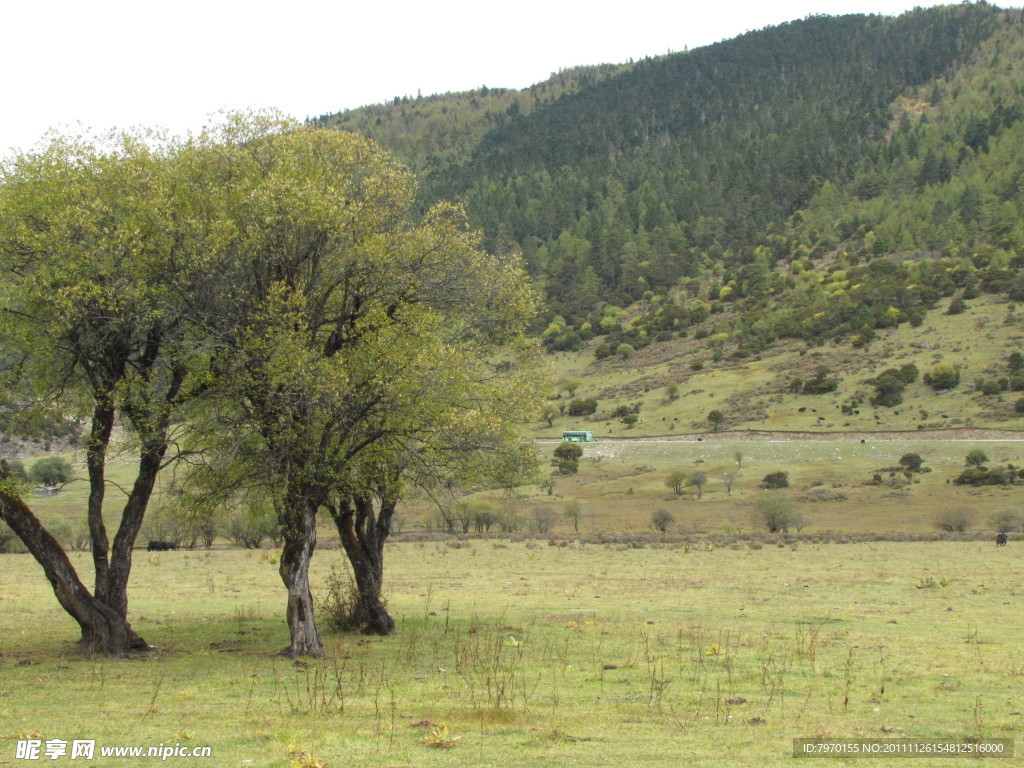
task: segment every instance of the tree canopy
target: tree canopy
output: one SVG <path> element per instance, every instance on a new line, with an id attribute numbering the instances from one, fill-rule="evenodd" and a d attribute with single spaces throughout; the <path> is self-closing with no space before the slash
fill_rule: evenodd
<path id="1" fill-rule="evenodd" d="M 16 301 L 5 315 L 3 348 L 24 353 L 23 374 L 37 394 L 73 380 L 73 407 L 94 411 L 87 453 L 93 492 L 90 508 L 98 575 L 106 557 L 100 510 L 106 449 L 117 413 L 127 417 L 140 441 L 142 490 L 113 545 L 126 575 L 132 545 L 181 404 L 188 401 L 189 450 L 205 458 L 185 484 L 225 494 L 247 492 L 273 501 L 285 539 L 281 562 L 294 654 L 322 652 L 307 578 L 319 510 L 331 512 L 354 570 L 366 627 L 385 634 L 394 626 L 380 599 L 384 544 L 402 487 L 492 477 L 513 486 L 530 466 L 516 432 L 537 410 L 540 381 L 536 347 L 524 334 L 536 310 L 535 296 L 517 259 L 486 254 L 459 207 L 442 203 L 417 216 L 413 177 L 371 141 L 350 134 L 302 126 L 272 114 L 236 115 L 194 137 L 157 146 L 123 137 L 111 152 L 59 138 L 39 156 L 25 156 L 9 167 L 2 192 L 3 292 Z M 124 593 L 114 607 L 124 617 Z"/>

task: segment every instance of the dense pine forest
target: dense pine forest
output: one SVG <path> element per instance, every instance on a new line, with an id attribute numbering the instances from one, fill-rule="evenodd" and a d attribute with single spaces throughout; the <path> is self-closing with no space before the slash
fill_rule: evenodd
<path id="1" fill-rule="evenodd" d="M 884 327 L 917 322 L 943 298 L 967 300 L 983 291 L 1024 299 L 1024 16 L 979 2 L 916 10 L 894 18 L 874 15 L 817 16 L 749 33 L 705 48 L 625 64 L 573 69 L 524 90 L 484 88 L 470 93 L 395 99 L 392 103 L 318 118 L 327 125 L 370 135 L 410 164 L 420 177 L 423 204 L 442 198 L 462 199 L 491 250 L 521 253 L 544 295 L 548 309 L 539 327 L 549 348 L 568 351 L 599 335 L 598 357 L 627 342 L 634 349 L 689 333 L 727 333 L 737 357 L 755 354 L 781 338 L 801 338 L 814 345 L 833 338 L 865 345 Z"/>

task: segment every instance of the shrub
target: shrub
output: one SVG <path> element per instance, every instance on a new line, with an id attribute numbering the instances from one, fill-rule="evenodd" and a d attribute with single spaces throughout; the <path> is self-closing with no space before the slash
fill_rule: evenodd
<path id="1" fill-rule="evenodd" d="M 962 533 L 969 529 L 972 523 L 971 515 L 965 510 L 961 509 L 953 509 L 942 512 L 935 518 L 935 527 L 942 531 Z"/>
<path id="2" fill-rule="evenodd" d="M 948 363 L 939 363 L 934 366 L 929 373 L 925 375 L 924 379 L 925 383 L 936 389 L 950 389 L 956 387 L 960 382 L 960 373 L 957 367 Z"/>
<path id="3" fill-rule="evenodd" d="M 573 399 L 569 405 L 568 412 L 570 416 L 582 416 L 591 415 L 596 412 L 598 405 L 597 401 L 592 398 Z"/>
<path id="4" fill-rule="evenodd" d="M 808 522 L 803 514 L 796 511 L 793 500 L 785 496 L 773 494 L 764 496 L 758 499 L 754 506 L 753 517 L 755 525 L 763 527 L 770 533 L 787 532 L 790 527 L 801 528 Z"/>
<path id="5" fill-rule="evenodd" d="M 332 563 L 330 572 L 325 581 L 325 592 L 316 599 L 316 612 L 329 627 L 337 631 L 352 631 L 358 629 L 362 623 L 359 608 L 360 604 L 358 591 L 351 575 L 346 568 L 341 568 Z"/>
<path id="6" fill-rule="evenodd" d="M 1000 394 L 1003 390 L 1000 385 L 999 381 L 995 380 L 986 380 L 981 383 L 979 388 L 982 394 L 989 396 L 995 396 Z"/>
<path id="7" fill-rule="evenodd" d="M 544 507 L 538 507 L 533 510 L 533 520 L 531 521 L 533 530 L 537 535 L 544 535 L 548 533 L 554 525 L 557 519 L 557 513 L 552 509 Z"/>
<path id="8" fill-rule="evenodd" d="M 1001 510 L 992 514 L 990 518 L 990 523 L 995 530 L 1000 533 L 1008 533 L 1020 530 L 1024 519 L 1021 514 L 1010 510 Z"/>
<path id="9" fill-rule="evenodd" d="M 762 485 L 763 489 L 781 489 L 789 487 L 788 472 L 782 471 L 770 473 L 763 478 Z"/>
<path id="10" fill-rule="evenodd" d="M 913 383 L 915 381 L 919 378 L 920 374 L 918 367 L 913 363 L 908 363 L 900 367 L 897 373 L 898 377 L 907 384 Z"/>
<path id="11" fill-rule="evenodd" d="M 662 534 L 666 533 L 671 526 L 675 523 L 675 515 L 670 511 L 662 509 L 657 509 L 652 513 L 651 524 L 652 528 Z"/>
<path id="12" fill-rule="evenodd" d="M 236 509 L 227 522 L 227 533 L 234 544 L 248 549 L 259 549 L 264 539 L 272 539 L 277 537 L 279 526 L 276 513 L 270 504 L 263 504 Z"/>
<path id="13" fill-rule="evenodd" d="M 9 547 L 17 538 L 13 531 L 7 524 L 0 520 L 0 552 L 5 552 L 9 551 Z"/>
<path id="14" fill-rule="evenodd" d="M 977 466 L 969 466 L 960 475 L 953 479 L 953 483 L 959 485 L 985 486 L 992 485 L 1009 485 L 1017 474 L 1000 467 L 989 469 Z"/>

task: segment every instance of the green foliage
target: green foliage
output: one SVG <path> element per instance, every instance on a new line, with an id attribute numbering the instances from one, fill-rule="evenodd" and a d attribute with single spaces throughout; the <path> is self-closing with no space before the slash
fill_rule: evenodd
<path id="1" fill-rule="evenodd" d="M 554 458 L 552 462 L 559 474 L 575 474 L 578 470 L 578 463 L 583 454 L 583 448 L 577 443 L 565 441 L 559 444 L 554 451 Z"/>
<path id="2" fill-rule="evenodd" d="M 762 487 L 768 490 L 788 488 L 789 484 L 788 472 L 784 471 L 776 471 L 765 476 L 762 481 Z"/>
<path id="3" fill-rule="evenodd" d="M 986 486 L 1002 486 L 1012 484 L 1017 477 L 1017 471 L 998 467 L 989 468 L 973 465 L 967 467 L 962 473 L 953 479 L 953 483 L 957 485 Z"/>
<path id="4" fill-rule="evenodd" d="M 785 336 L 812 340 L 843 335 L 856 345 L 870 344 L 877 330 L 908 321 L 916 326 L 941 297 L 1024 290 L 1008 268 L 1009 254 L 1024 241 L 1019 196 L 1015 195 L 1021 129 L 1016 85 L 1021 79 L 1019 16 L 982 3 L 916 10 L 893 19 L 872 16 L 814 17 L 691 51 L 623 66 L 577 70 L 522 92 L 494 90 L 412 99 L 320 119 L 323 123 L 369 132 L 425 172 L 424 200 L 463 196 L 491 246 L 516 246 L 546 286 L 548 305 L 572 328 L 591 327 L 615 337 L 597 349 L 599 359 L 636 340 L 622 337 L 621 316 L 595 314 L 601 302 L 624 306 L 644 299 L 639 325 L 655 340 L 705 321 L 708 301 L 723 301 L 746 318 L 741 355 Z M 832 251 L 847 259 L 824 285 L 813 279 L 816 259 Z M 686 304 L 664 300 L 682 279 L 702 294 Z M 554 336 L 551 345 L 573 345 L 576 330 Z M 766 314 L 760 304 L 768 296 L 786 308 Z M 890 254 L 928 254 L 928 258 L 894 262 Z"/>
<path id="5" fill-rule="evenodd" d="M 665 481 L 665 485 L 671 490 L 674 495 L 678 496 L 682 494 L 685 485 L 687 481 L 687 474 L 681 470 L 673 470 L 668 476 Z"/>
<path id="6" fill-rule="evenodd" d="M 35 462 L 28 471 L 28 480 L 39 485 L 52 486 L 62 485 L 70 481 L 73 475 L 73 469 L 69 462 L 61 456 L 41 458 Z"/>
<path id="7" fill-rule="evenodd" d="M 934 366 L 929 373 L 925 375 L 924 379 L 925 383 L 937 390 L 955 388 L 960 382 L 960 374 L 959 370 L 955 365 L 948 363 L 939 363 Z"/>
<path id="8" fill-rule="evenodd" d="M 876 393 L 871 400 L 872 405 L 891 407 L 902 403 L 902 394 L 905 388 L 905 384 L 898 371 L 891 369 L 869 382 L 875 387 Z"/>
<path id="9" fill-rule="evenodd" d="M 829 376 L 830 370 L 825 366 L 819 366 L 813 378 L 806 381 L 799 379 L 795 380 L 792 386 L 793 390 L 804 394 L 815 395 L 825 394 L 836 390 L 838 386 L 839 382 L 837 378 Z"/>
<path id="10" fill-rule="evenodd" d="M 951 315 L 955 315 L 962 314 L 966 311 L 967 307 L 966 303 L 964 302 L 962 298 L 957 297 L 951 301 L 947 309 L 946 314 Z"/>
<path id="11" fill-rule="evenodd" d="M 909 472 L 920 472 L 923 466 L 924 461 L 920 454 L 916 453 L 905 453 L 899 459 L 899 465 L 905 470 Z"/>
<path id="12" fill-rule="evenodd" d="M 29 483 L 29 476 L 23 462 L 17 459 L 8 460 L 8 465 L 11 477 L 16 484 L 23 485 Z"/>
<path id="13" fill-rule="evenodd" d="M 597 411 L 598 403 L 594 398 L 580 398 L 571 401 L 568 408 L 568 414 L 574 417 L 591 415 Z"/>
<path id="14" fill-rule="evenodd" d="M 570 459 L 577 460 L 582 456 L 584 451 L 582 446 L 574 442 L 564 441 L 557 446 L 554 451 L 554 455 L 556 459 L 563 460 Z"/>
<path id="15" fill-rule="evenodd" d="M 974 449 L 967 454 L 965 458 L 965 465 L 968 467 L 982 468 L 989 460 L 987 454 L 982 449 Z"/>
<path id="16" fill-rule="evenodd" d="M 265 541 L 279 538 L 279 524 L 275 510 L 271 504 L 265 502 L 240 506 L 227 516 L 225 523 L 226 533 L 233 543 L 247 549 L 258 549 Z"/>

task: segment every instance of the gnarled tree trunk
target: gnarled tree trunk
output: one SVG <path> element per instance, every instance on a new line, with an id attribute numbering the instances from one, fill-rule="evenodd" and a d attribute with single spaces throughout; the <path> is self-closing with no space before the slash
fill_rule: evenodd
<path id="1" fill-rule="evenodd" d="M 288 592 L 286 616 L 292 643 L 282 653 L 294 657 L 306 655 L 319 657 L 323 655 L 323 647 L 315 618 L 313 600 L 309 584 L 309 568 L 316 542 L 316 520 L 317 504 L 307 498 L 292 506 L 286 502 L 282 509 L 282 525 L 284 544 L 280 561 L 279 572 Z"/>
<path id="2" fill-rule="evenodd" d="M 124 616 L 93 596 L 80 580 L 61 546 L 45 529 L 21 498 L 9 480 L 9 469 L 6 462 L 0 462 L 0 516 L 18 536 L 42 567 L 61 605 L 78 623 L 83 633 L 78 648 L 85 653 L 102 653 L 111 657 L 118 657 L 130 651 L 149 650 L 148 644 L 132 630 Z"/>
<path id="3" fill-rule="evenodd" d="M 395 507 L 395 498 L 388 497 L 382 498 L 379 514 L 375 513 L 373 499 L 364 495 L 355 495 L 329 507 L 353 571 L 358 597 L 354 621 L 367 634 L 388 635 L 394 630 L 394 620 L 387 611 L 382 599 L 383 567 L 384 544 L 390 532 L 390 526 Z"/>

